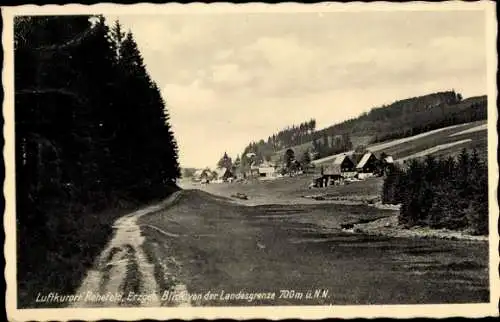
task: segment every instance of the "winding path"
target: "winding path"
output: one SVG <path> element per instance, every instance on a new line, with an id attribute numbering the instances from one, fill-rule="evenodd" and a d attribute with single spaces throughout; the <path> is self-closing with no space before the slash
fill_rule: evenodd
<path id="1" fill-rule="evenodd" d="M 113 238 L 98 258 L 94 267 L 88 273 L 76 294 L 80 296 L 80 300 L 72 303 L 71 307 L 80 307 L 138 306 L 155 307 L 161 306 L 160 295 L 165 290 L 160 290 L 155 278 L 155 267 L 143 249 L 144 236 L 142 235 L 138 219 L 143 216 L 167 208 L 177 200 L 181 192 L 179 191 L 173 194 L 162 203 L 145 208 L 120 218 L 114 223 L 115 232 Z M 174 294 L 179 294 L 186 291 L 185 286 L 178 284 L 173 289 Z M 177 235 L 169 233 L 150 225 L 146 225 L 171 237 L 177 237 Z M 189 306 L 189 301 L 183 301 L 173 304 L 179 306 Z M 138 295 L 147 295 L 142 297 Z"/>

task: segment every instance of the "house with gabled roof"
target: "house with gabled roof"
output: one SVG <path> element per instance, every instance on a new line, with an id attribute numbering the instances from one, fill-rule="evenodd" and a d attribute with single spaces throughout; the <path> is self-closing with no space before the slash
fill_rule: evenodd
<path id="1" fill-rule="evenodd" d="M 334 166 L 339 167 L 342 173 L 351 172 L 355 171 L 355 165 L 351 158 L 346 154 L 342 154 L 334 159 L 333 164 Z"/>
<path id="2" fill-rule="evenodd" d="M 355 168 L 354 162 L 350 158 L 350 157 L 345 154 L 338 156 L 329 164 L 325 166 L 322 173 L 324 178 L 329 182 L 338 182 L 342 181 L 345 177 L 349 177 L 355 174 L 354 170 Z"/>
<path id="3" fill-rule="evenodd" d="M 229 180 L 230 178 L 234 178 L 234 176 L 230 169 L 223 167 L 224 168 L 219 168 L 215 170 L 216 176 L 216 180 L 224 182 Z"/>
<path id="4" fill-rule="evenodd" d="M 359 162 L 356 166 L 356 171 L 359 173 L 372 173 L 376 171 L 377 167 L 377 162 L 378 160 L 376 156 L 371 152 L 366 152 L 362 157 Z"/>

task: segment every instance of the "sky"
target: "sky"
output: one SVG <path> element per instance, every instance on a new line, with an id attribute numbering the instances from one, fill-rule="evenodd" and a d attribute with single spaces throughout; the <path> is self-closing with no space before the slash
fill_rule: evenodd
<path id="1" fill-rule="evenodd" d="M 323 12 L 213 13 L 195 14 L 191 13 L 109 16 L 110 23 L 116 18 L 134 34 L 148 71 L 158 85 L 167 104 L 170 120 L 179 148 L 179 161 L 182 167 L 214 167 L 225 151 L 233 158 L 250 142 L 266 138 L 282 128 L 314 118 L 318 129 L 349 119 L 380 105 L 433 92 L 454 89 L 466 97 L 486 94 L 486 57 L 485 12 L 470 11 L 411 11 Z"/>

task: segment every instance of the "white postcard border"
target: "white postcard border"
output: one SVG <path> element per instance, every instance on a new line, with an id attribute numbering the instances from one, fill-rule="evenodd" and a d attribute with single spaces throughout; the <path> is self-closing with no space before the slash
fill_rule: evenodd
<path id="1" fill-rule="evenodd" d="M 470 2 L 461 2 L 452 1 L 436 3 L 429 2 L 391 3 L 386 2 L 366 3 L 324 3 L 307 5 L 294 3 L 283 3 L 275 5 L 256 3 L 235 5 L 227 3 L 210 5 L 197 3 L 184 5 L 174 3 L 166 4 L 146 4 L 126 5 L 107 3 L 88 6 L 79 4 L 63 5 L 29 5 L 14 7 L 2 7 L 4 26 L 2 38 L 4 53 L 3 79 L 5 98 L 3 106 L 5 144 L 4 149 L 5 175 L 4 192 L 5 202 L 4 229 L 6 237 L 4 251 L 6 263 L 5 274 L 6 286 L 6 308 L 9 319 L 18 321 L 25 320 L 60 320 L 79 319 L 86 320 L 109 319 L 127 320 L 148 319 L 189 319 L 198 318 L 213 319 L 217 318 L 250 319 L 257 318 L 276 319 L 293 318 L 316 319 L 335 317 L 349 318 L 376 317 L 432 317 L 437 318 L 498 316 L 499 284 L 499 261 L 498 246 L 499 238 L 497 229 L 498 213 L 497 189 L 498 185 L 498 166 L 496 153 L 498 146 L 496 126 L 498 116 L 496 104 L 497 96 L 496 71 L 498 66 L 496 48 L 497 29 L 496 4 L 490 1 Z M 96 13 L 120 15 L 133 14 L 159 14 L 159 8 L 165 9 L 165 14 L 180 13 L 200 14 L 232 12 L 289 12 L 293 11 L 310 12 L 344 11 L 431 10 L 481 10 L 485 12 L 486 20 L 488 68 L 487 72 L 488 92 L 488 148 L 490 232 L 489 241 L 490 253 L 490 303 L 482 304 L 394 305 L 298 306 L 246 307 L 155 308 L 55 309 L 17 309 L 16 271 L 15 210 L 14 128 L 13 16 L 19 15 L 82 14 Z"/>

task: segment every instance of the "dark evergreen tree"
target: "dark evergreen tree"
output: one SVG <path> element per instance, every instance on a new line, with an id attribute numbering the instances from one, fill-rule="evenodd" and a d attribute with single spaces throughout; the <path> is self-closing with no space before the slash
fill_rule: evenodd
<path id="1" fill-rule="evenodd" d="M 119 46 L 118 60 L 118 69 L 121 76 L 120 110 L 116 119 L 119 124 L 119 137 L 115 143 L 115 149 L 120 161 L 119 169 L 124 169 L 130 174 L 118 176 L 122 179 L 121 185 L 128 187 L 128 191 L 134 196 L 147 199 L 152 196 L 164 194 L 180 175 L 180 171 L 177 159 L 177 146 L 169 124 L 169 117 L 165 107 L 165 103 L 156 84 L 150 78 L 145 68 L 143 59 L 131 32 L 129 31 Z M 114 34 L 119 34 L 116 25 Z M 119 42 L 115 38 L 115 43 Z"/>
<path id="2" fill-rule="evenodd" d="M 285 161 L 285 165 L 287 169 L 291 169 L 292 165 L 295 160 L 295 154 L 293 150 L 291 149 L 287 149 L 285 153 L 284 159 Z"/>
<path id="3" fill-rule="evenodd" d="M 469 208 L 470 210 L 467 214 L 467 222 L 472 232 L 476 234 L 488 234 L 489 217 L 488 184 L 488 174 L 486 161 L 480 160 L 477 150 L 474 149 L 470 159 L 470 177 L 468 189 L 469 201 L 470 201 Z"/>
<path id="4" fill-rule="evenodd" d="M 232 168 L 233 164 L 231 159 L 226 152 L 225 152 L 222 158 L 218 161 L 217 166 L 219 168 L 233 169 Z"/>
<path id="5" fill-rule="evenodd" d="M 436 159 L 431 156 L 426 157 L 424 161 L 418 160 L 411 160 L 406 170 L 400 171 L 397 167 L 385 178 L 382 191 L 382 200 L 386 203 L 401 203 L 400 222 L 408 226 L 420 225 L 434 228 L 467 229 L 476 234 L 488 234 L 488 195 L 487 168 L 485 162 L 481 161 L 476 150 L 470 154 L 464 149 L 456 160 L 451 157 L 444 159 Z"/>
<path id="6" fill-rule="evenodd" d="M 50 259 L 53 265 L 70 265 L 60 261 L 65 256 L 88 255 L 83 264 L 90 265 L 94 260 L 93 256 L 112 231 L 110 226 L 103 226 L 93 234 L 91 241 L 83 239 L 80 218 L 107 208 L 112 209 L 122 200 L 144 202 L 167 196 L 171 192 L 180 173 L 177 157 L 177 147 L 163 99 L 156 84 L 150 79 L 131 33 L 124 37 L 118 22 L 111 32 L 102 16 L 80 16 L 34 17 L 16 17 L 14 24 L 15 110 L 16 192 L 18 232 L 23 238 L 18 239 L 19 280 L 23 280 L 43 269 L 51 250 L 62 257 Z M 68 287 L 44 272 L 38 273 L 40 282 L 49 284 L 56 289 Z M 78 269 L 71 265 L 63 271 Z"/>
<path id="7" fill-rule="evenodd" d="M 301 160 L 300 160 L 302 165 L 306 168 L 310 165 L 311 161 L 310 153 L 307 149 L 303 154 Z"/>

